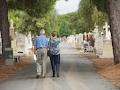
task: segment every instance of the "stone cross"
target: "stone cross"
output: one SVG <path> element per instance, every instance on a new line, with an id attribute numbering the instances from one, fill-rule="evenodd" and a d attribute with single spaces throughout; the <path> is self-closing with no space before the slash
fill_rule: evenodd
<path id="1" fill-rule="evenodd" d="M 111 40 L 111 38 L 110 27 L 106 21 L 105 24 L 103 27 L 103 28 L 105 31 L 105 40 Z"/>

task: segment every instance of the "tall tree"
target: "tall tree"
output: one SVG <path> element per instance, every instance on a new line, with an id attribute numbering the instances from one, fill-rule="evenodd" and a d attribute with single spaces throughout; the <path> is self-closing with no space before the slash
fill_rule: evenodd
<path id="1" fill-rule="evenodd" d="M 80 5 L 79 3 L 79 8 L 78 12 L 81 19 L 81 16 L 83 20 L 84 19 L 86 27 L 86 31 L 90 31 L 93 30 L 94 26 L 94 24 L 92 20 L 93 6 L 94 8 L 94 6 L 91 0 L 81 0 Z"/>
<path id="2" fill-rule="evenodd" d="M 0 0 L 0 28 L 1 32 L 2 44 L 2 53 L 4 57 L 5 55 L 5 48 L 10 48 L 11 46 L 11 42 L 9 32 L 9 28 L 8 15 L 8 6 L 6 0 Z"/>
<path id="3" fill-rule="evenodd" d="M 56 0 L 28 0 L 30 1 L 26 0 L 0 0 L 0 28 L 2 35 L 1 33 L 2 37 L 2 53 L 4 57 L 5 53 L 5 48 L 7 47 L 11 47 L 11 42 L 9 34 L 9 30 L 8 15 L 8 3 L 9 5 L 9 9 L 17 9 L 22 10 L 28 13 L 31 17 L 40 18 L 44 16 L 53 6 Z M 34 18 L 34 23 L 36 23 L 36 21 Z"/>
<path id="4" fill-rule="evenodd" d="M 114 58 L 114 63 L 116 64 L 120 63 L 120 29 L 119 31 L 120 25 L 120 16 L 119 18 L 120 12 L 120 0 L 92 0 L 97 7 L 98 9 L 99 10 L 103 12 L 107 12 L 109 17 L 110 31 L 111 31 L 112 41 L 113 50 Z"/>
<path id="5" fill-rule="evenodd" d="M 107 0 L 108 3 L 107 4 L 108 8 L 109 12 L 108 10 L 109 15 L 110 25 L 111 29 L 112 41 L 113 48 L 114 58 L 115 65 L 116 64 L 120 63 L 120 29 L 119 31 L 120 27 L 120 0 Z"/>

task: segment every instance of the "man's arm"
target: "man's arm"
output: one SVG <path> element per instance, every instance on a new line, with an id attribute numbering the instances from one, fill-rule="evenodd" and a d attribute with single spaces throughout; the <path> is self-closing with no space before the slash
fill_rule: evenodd
<path id="1" fill-rule="evenodd" d="M 36 54 L 36 48 L 37 50 L 36 45 L 37 43 L 35 38 L 34 43 L 33 51 L 34 49 L 34 54 Z"/>

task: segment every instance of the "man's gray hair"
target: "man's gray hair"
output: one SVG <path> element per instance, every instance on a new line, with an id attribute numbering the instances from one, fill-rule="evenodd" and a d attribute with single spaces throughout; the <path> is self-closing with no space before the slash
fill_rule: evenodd
<path id="1" fill-rule="evenodd" d="M 45 34 L 45 30 L 43 29 L 41 29 L 40 32 L 41 36 L 43 34 Z"/>

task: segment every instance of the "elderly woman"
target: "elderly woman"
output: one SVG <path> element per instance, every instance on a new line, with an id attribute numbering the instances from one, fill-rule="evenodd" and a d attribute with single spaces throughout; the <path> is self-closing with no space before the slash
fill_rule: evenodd
<path id="1" fill-rule="evenodd" d="M 51 37 L 49 42 L 50 54 L 51 65 L 53 73 L 53 77 L 55 77 L 56 74 L 58 78 L 59 76 L 60 62 L 60 41 L 58 37 L 57 38 L 57 33 L 58 32 L 54 31 L 51 33 Z"/>

